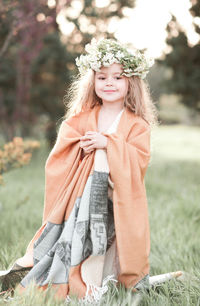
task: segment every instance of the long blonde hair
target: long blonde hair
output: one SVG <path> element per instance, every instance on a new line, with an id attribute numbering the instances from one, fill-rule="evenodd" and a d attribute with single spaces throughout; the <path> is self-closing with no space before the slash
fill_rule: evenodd
<path id="1" fill-rule="evenodd" d="M 64 103 L 66 107 L 66 111 L 65 118 L 69 118 L 77 113 L 91 109 L 96 105 L 102 105 L 101 99 L 96 95 L 95 90 L 95 73 L 93 70 L 89 70 L 85 75 L 81 76 L 81 75 L 76 79 L 72 83 L 68 90 L 67 94 L 64 97 Z M 157 111 L 155 106 L 153 102 L 150 97 L 149 88 L 147 82 L 146 82 L 137 76 L 128 77 L 128 83 L 129 87 L 127 95 L 125 99 L 124 105 L 131 111 L 137 115 L 141 117 L 151 126 L 157 125 Z"/>

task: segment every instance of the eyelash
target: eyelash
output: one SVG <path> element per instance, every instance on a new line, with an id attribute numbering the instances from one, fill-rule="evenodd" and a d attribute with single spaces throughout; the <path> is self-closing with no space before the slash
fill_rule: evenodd
<path id="1" fill-rule="evenodd" d="M 105 78 L 104 77 L 100 77 L 97 79 L 101 80 L 105 80 Z M 116 77 L 115 79 L 119 80 L 123 78 L 120 77 Z"/>

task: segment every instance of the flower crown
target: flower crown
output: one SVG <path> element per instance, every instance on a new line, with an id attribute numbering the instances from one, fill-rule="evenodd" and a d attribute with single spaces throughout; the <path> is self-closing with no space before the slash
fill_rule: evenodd
<path id="1" fill-rule="evenodd" d="M 123 66 L 123 70 L 122 75 L 129 77 L 134 75 L 138 76 L 143 80 L 146 76 L 150 67 L 153 65 L 154 61 L 152 58 L 147 58 L 143 51 L 135 49 L 135 50 L 130 49 L 125 45 L 123 45 L 117 41 L 110 39 L 102 39 L 98 41 L 94 37 L 90 44 L 86 44 L 85 49 L 88 54 L 82 55 L 78 58 L 76 58 L 76 64 L 81 74 L 85 74 L 89 69 L 96 71 L 100 71 L 101 66 L 107 67 L 115 63 L 119 63 Z"/>

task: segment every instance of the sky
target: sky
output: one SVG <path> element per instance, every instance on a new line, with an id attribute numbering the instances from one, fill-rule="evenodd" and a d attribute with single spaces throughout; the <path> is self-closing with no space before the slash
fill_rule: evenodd
<path id="1" fill-rule="evenodd" d="M 191 44 L 195 44 L 199 39 L 199 35 L 195 31 L 192 23 L 193 19 L 189 11 L 191 5 L 190 0 L 136 0 L 136 5 L 134 9 L 126 8 L 124 11 L 126 17 L 119 21 L 114 20 L 109 26 L 109 30 L 115 33 L 116 38 L 125 43 L 132 43 L 137 48 L 141 49 L 146 47 L 148 55 L 154 58 L 158 58 L 162 56 L 163 52 L 170 52 L 169 46 L 167 46 L 165 40 L 167 36 L 166 27 L 171 18 L 171 14 L 175 15 L 183 30 L 187 32 L 188 39 Z M 57 21 L 63 34 L 66 35 L 70 34 L 74 27 L 73 23 L 66 20 L 65 12 L 64 11 L 58 16 Z M 81 10 L 82 5 L 80 0 L 73 0 L 71 3 L 71 7 L 65 10 L 70 10 L 70 14 L 77 16 Z M 108 0 L 95 0 L 96 6 L 99 7 L 103 7 L 109 5 L 110 1 Z M 87 20 L 83 16 L 82 25 L 83 30 L 88 28 Z M 53 4 L 56 0 L 48 0 L 48 2 Z M 196 21 L 200 24 L 200 19 L 198 16 Z"/>
<path id="2" fill-rule="evenodd" d="M 194 44 L 198 41 L 199 37 L 195 32 L 192 23 L 192 17 L 189 12 L 189 9 L 191 5 L 189 0 L 137 0 L 135 8 L 127 12 L 127 19 L 121 20 L 121 25 L 118 25 L 118 29 L 116 29 L 116 37 L 120 40 L 124 42 L 131 42 L 137 48 L 147 48 L 149 55 L 155 58 L 160 57 L 164 51 L 166 52 L 171 51 L 167 47 L 165 41 L 167 34 L 165 29 L 167 24 L 171 18 L 171 14 L 175 15 L 181 26 L 187 33 L 190 43 Z"/>

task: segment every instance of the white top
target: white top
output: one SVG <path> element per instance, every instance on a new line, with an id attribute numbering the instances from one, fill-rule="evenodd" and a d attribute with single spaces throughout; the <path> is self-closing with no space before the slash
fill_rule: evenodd
<path id="1" fill-rule="evenodd" d="M 109 173 L 109 168 L 106 151 L 103 149 L 96 149 L 94 163 L 94 170 L 100 172 L 104 172 Z M 121 116 L 124 110 L 124 107 L 117 116 L 111 125 L 106 131 L 107 134 L 110 134 L 116 132 Z M 114 185 L 109 176 L 108 181 L 111 188 L 113 189 Z"/>
<path id="2" fill-rule="evenodd" d="M 116 132 L 121 116 L 124 110 L 124 107 L 116 117 L 112 124 L 111 125 L 106 131 L 106 133 L 110 134 Z"/>

